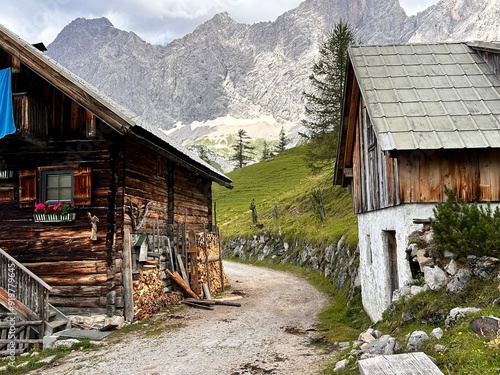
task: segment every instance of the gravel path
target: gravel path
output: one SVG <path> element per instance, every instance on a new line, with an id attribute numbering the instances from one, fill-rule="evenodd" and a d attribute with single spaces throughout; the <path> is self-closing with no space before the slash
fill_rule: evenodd
<path id="1" fill-rule="evenodd" d="M 230 262 L 224 262 L 225 271 L 232 288 L 226 292 L 227 296 L 242 294 L 241 307 L 218 306 L 212 311 L 186 308 L 176 315 L 161 316 L 163 332 L 150 338 L 136 333 L 126 335 L 118 342 L 113 343 L 112 336 L 107 339 L 110 343 L 98 351 L 87 353 L 75 352 L 45 368 L 32 372 L 32 374 L 91 374 L 204 375 L 225 374 L 232 375 L 255 374 L 318 374 L 321 365 L 331 354 L 321 352 L 309 342 L 315 336 L 314 329 L 317 314 L 321 311 L 326 301 L 324 296 L 304 280 L 287 273 Z M 179 329 L 166 328 L 180 325 Z"/>

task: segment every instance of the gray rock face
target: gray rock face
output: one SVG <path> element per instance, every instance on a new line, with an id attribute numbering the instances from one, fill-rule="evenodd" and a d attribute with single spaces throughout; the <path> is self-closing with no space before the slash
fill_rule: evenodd
<path id="1" fill-rule="evenodd" d="M 457 294 L 462 292 L 465 285 L 470 281 L 471 277 L 471 272 L 469 269 L 465 268 L 460 268 L 462 269 L 459 269 L 446 286 L 446 288 L 447 292 Z"/>
<path id="2" fill-rule="evenodd" d="M 170 130 L 178 122 L 187 125 L 195 121 L 203 122 L 229 115 L 238 118 L 248 119 L 266 115 L 280 121 L 292 121 L 300 130 L 300 121 L 304 108 L 302 93 L 309 85 L 309 76 L 314 61 L 318 56 L 318 47 L 325 35 L 340 18 L 349 22 L 356 34 L 356 38 L 365 44 L 404 43 L 410 41 L 466 40 L 471 39 L 498 40 L 500 31 L 498 13 L 492 11 L 500 7 L 500 0 L 479 1 L 445 0 L 415 16 L 408 17 L 397 0 L 306 0 L 297 7 L 285 13 L 272 22 L 265 22 L 249 25 L 235 22 L 228 13 L 218 14 L 191 33 L 164 46 L 148 44 L 135 34 L 117 29 L 105 18 L 90 20 L 79 18 L 70 23 L 48 47 L 48 55 L 101 90 L 112 98 L 140 115 L 151 124 Z M 199 138 L 214 130 L 207 128 L 193 137 Z"/>
<path id="3" fill-rule="evenodd" d="M 482 279 L 486 279 L 491 277 L 497 266 L 500 262 L 499 258 L 484 256 L 478 257 L 471 255 L 467 257 L 467 263 L 470 268 L 472 275 L 476 276 Z"/>

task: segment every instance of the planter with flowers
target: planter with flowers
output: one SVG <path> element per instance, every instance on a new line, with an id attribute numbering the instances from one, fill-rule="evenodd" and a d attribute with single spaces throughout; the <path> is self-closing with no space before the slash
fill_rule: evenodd
<path id="1" fill-rule="evenodd" d="M 0 162 L 0 179 L 7 179 L 12 178 L 13 174 L 13 171 L 8 169 L 8 166 L 5 160 L 2 160 L 1 164 Z"/>
<path id="2" fill-rule="evenodd" d="M 33 216 L 33 220 L 36 222 L 46 222 L 50 223 L 65 222 L 71 222 L 75 220 L 76 216 L 74 212 L 74 207 L 71 203 L 63 202 L 59 202 L 52 206 L 48 204 L 44 203 L 40 203 L 36 204 Z"/>

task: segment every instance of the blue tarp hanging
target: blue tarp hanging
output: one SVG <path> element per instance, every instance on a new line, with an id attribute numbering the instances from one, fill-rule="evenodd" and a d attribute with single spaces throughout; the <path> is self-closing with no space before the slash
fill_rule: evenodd
<path id="1" fill-rule="evenodd" d="M 16 131 L 13 114 L 12 94 L 11 77 L 11 68 L 7 68 L 0 71 L 0 138 L 2 138 L 6 135 L 14 133 Z"/>

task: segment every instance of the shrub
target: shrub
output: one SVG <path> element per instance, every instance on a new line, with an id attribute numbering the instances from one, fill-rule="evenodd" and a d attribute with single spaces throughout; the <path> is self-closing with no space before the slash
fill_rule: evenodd
<path id="1" fill-rule="evenodd" d="M 434 241 L 438 250 L 443 251 L 449 251 L 454 253 L 459 257 L 465 258 L 469 255 L 483 256 L 483 255 L 499 257 L 500 253 L 500 208 L 492 210 L 489 203 L 485 205 L 474 203 L 467 203 L 462 200 L 458 200 L 454 192 L 445 188 L 447 198 L 446 202 L 439 202 L 433 210 L 435 218 L 431 223 L 434 234 Z"/>

